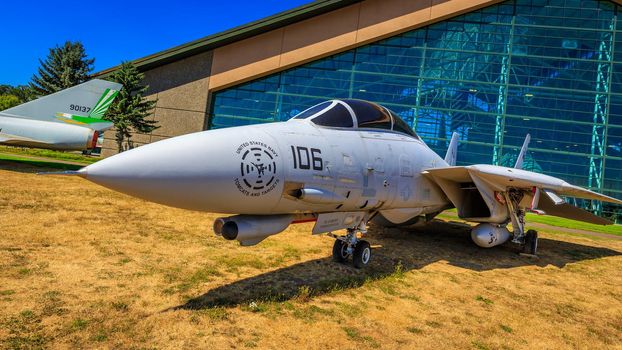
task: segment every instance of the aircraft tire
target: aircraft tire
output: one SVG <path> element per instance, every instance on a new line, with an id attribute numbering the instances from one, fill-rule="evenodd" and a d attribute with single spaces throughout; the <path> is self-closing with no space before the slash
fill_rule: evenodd
<path id="1" fill-rule="evenodd" d="M 347 248 L 347 244 L 341 240 L 337 239 L 336 239 L 334 244 L 332 254 L 333 252 L 333 260 L 336 262 L 342 263 L 346 261 L 348 257 Z"/>
<path id="2" fill-rule="evenodd" d="M 363 268 L 367 266 L 371 260 L 371 248 L 370 243 L 364 240 L 360 240 L 356 245 L 353 254 L 353 263 L 354 267 L 358 269 Z"/>
<path id="3" fill-rule="evenodd" d="M 533 230 L 528 230 L 525 236 L 524 252 L 528 254 L 535 255 L 537 254 L 538 240 L 538 235 L 537 231 Z"/>

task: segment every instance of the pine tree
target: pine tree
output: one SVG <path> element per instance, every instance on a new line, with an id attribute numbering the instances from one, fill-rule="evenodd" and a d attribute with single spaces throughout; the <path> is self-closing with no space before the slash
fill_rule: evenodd
<path id="1" fill-rule="evenodd" d="M 39 60 L 40 66 L 38 69 L 38 74 L 33 75 L 30 85 L 37 95 L 41 96 L 50 94 L 79 84 L 88 80 L 89 76 L 93 69 L 94 59 L 88 59 L 82 42 L 73 42 L 67 41 L 63 46 L 59 46 L 49 49 L 49 53 L 45 60 Z"/>
<path id="2" fill-rule="evenodd" d="M 143 96 L 149 87 L 141 84 L 144 76 L 131 62 L 123 62 L 118 70 L 111 75 L 110 80 L 117 82 L 123 85 L 123 89 L 120 91 L 119 95 L 103 118 L 113 122 L 116 131 L 115 136 L 119 153 L 134 147 L 133 143 L 131 139 L 134 132 L 148 133 L 158 128 L 156 121 L 146 119 L 155 107 L 157 100 L 147 100 Z"/>
<path id="3" fill-rule="evenodd" d="M 20 104 L 20 101 L 18 97 L 14 95 L 8 94 L 0 94 L 0 111 L 16 106 Z"/>
<path id="4" fill-rule="evenodd" d="M 0 85 L 0 95 L 12 95 L 18 98 L 20 104 L 27 102 L 36 98 L 34 90 L 30 86 L 26 85 L 19 85 L 15 86 L 7 85 Z"/>

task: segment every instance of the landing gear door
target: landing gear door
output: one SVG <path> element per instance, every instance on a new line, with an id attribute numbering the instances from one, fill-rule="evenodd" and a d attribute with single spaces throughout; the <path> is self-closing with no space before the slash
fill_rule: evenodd
<path id="1" fill-rule="evenodd" d="M 313 228 L 312 233 L 315 234 L 325 233 L 347 228 L 351 228 L 357 226 L 361 221 L 366 214 L 363 212 L 335 212 L 331 213 L 325 213 L 319 214 L 315 225 Z"/>

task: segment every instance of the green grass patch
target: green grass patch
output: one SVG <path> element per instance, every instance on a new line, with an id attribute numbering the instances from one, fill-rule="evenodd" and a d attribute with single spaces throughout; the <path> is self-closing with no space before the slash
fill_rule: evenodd
<path id="1" fill-rule="evenodd" d="M 224 321 L 230 319 L 230 314 L 228 310 L 227 312 L 227 309 L 223 307 L 213 307 L 215 308 L 210 308 L 204 309 L 199 311 L 200 314 L 205 315 L 211 320 L 214 321 Z"/>
<path id="2" fill-rule="evenodd" d="M 88 323 L 88 321 L 80 318 L 74 319 L 71 325 L 71 329 L 75 331 L 83 330 L 87 327 Z"/>
<path id="3" fill-rule="evenodd" d="M 586 231 L 610 234 L 622 236 L 622 225 L 597 225 L 574 220 L 545 215 L 544 216 L 528 213 L 525 220 L 528 228 L 530 223 L 537 223 L 563 228 L 582 230 Z M 457 216 L 449 214 L 440 214 L 437 218 L 450 221 L 465 221 L 458 218 Z M 566 233 L 561 231 L 544 230 L 544 232 L 551 233 Z M 455 213 L 455 209 L 446 211 Z"/>
<path id="4" fill-rule="evenodd" d="M 532 223 L 539 223 L 564 228 L 577 229 L 581 230 L 612 234 L 622 236 L 622 225 L 597 225 L 573 220 L 551 216 L 541 216 L 533 214 L 527 214 L 526 220 L 527 224 Z"/>
<path id="5" fill-rule="evenodd" d="M 487 305 L 492 305 L 493 303 L 493 301 L 480 295 L 479 295 L 474 299 L 481 302 L 482 302 Z"/>
<path id="6" fill-rule="evenodd" d="M 408 327 L 407 330 L 410 333 L 415 334 L 419 334 L 423 333 L 423 330 L 419 328 L 415 327 Z"/>
<path id="7" fill-rule="evenodd" d="M 375 348 L 379 348 L 380 344 L 373 339 L 372 337 L 368 336 L 362 336 L 356 329 L 349 327 L 342 327 L 348 338 L 354 341 L 358 342 L 362 342 L 368 344 L 370 347 Z"/>
<path id="8" fill-rule="evenodd" d="M 4 154 L 0 154 L 0 161 L 5 161 L 15 163 L 19 163 L 33 166 L 37 167 L 58 169 L 63 170 L 77 170 L 83 167 L 79 165 L 60 163 L 54 162 L 53 160 L 49 161 L 38 160 L 26 158 L 10 155 Z"/>
<path id="9" fill-rule="evenodd" d="M 509 326 L 502 324 L 500 324 L 500 328 L 505 332 L 508 333 L 512 333 L 513 331 L 513 329 Z"/>
<path id="10" fill-rule="evenodd" d="M 101 159 L 100 157 L 88 156 L 72 152 L 68 152 L 52 150 L 29 148 L 16 147 L 4 146 L 0 146 L 0 153 L 8 153 L 18 155 L 24 155 L 31 156 L 48 158 L 56 160 L 60 160 L 84 163 L 87 164 L 93 163 Z"/>

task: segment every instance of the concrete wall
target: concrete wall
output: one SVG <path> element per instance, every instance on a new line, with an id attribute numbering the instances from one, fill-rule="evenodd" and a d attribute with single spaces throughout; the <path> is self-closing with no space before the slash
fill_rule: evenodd
<path id="1" fill-rule="evenodd" d="M 168 64 L 145 72 L 145 78 L 144 83 L 149 86 L 147 98 L 157 99 L 156 107 L 152 116 L 158 123 L 160 127 L 149 134 L 135 134 L 133 140 L 137 146 L 175 136 L 200 131 L 204 129 L 209 111 L 208 106 L 208 98 L 209 84 L 212 61 L 212 52 L 207 52 L 195 56 Z M 114 135 L 114 130 L 109 130 L 104 135 L 104 140 L 102 151 L 104 157 L 117 153 L 117 147 Z"/>
<path id="2" fill-rule="evenodd" d="M 458 15 L 500 2 L 502 0 L 366 0 L 349 6 L 243 40 L 219 47 L 214 50 L 158 67 L 145 72 L 145 81 L 150 86 L 149 97 L 159 99 L 153 116 L 161 127 L 150 134 L 138 134 L 134 139 L 137 146 L 170 137 L 205 130 L 209 113 L 209 95 L 213 92 L 321 58 L 341 52 Z M 116 144 L 114 140 L 114 131 L 107 131 L 101 155 L 108 156 L 116 153 Z"/>

